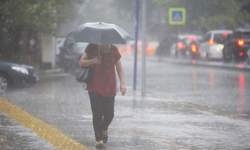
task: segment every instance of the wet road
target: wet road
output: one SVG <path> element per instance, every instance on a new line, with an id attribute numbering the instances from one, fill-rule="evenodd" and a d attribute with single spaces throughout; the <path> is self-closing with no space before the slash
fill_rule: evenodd
<path id="1" fill-rule="evenodd" d="M 250 101 L 250 77 L 248 72 L 240 71 L 216 69 L 185 65 L 170 64 L 163 62 L 157 62 L 157 59 L 149 59 L 147 62 L 147 93 L 145 97 L 140 96 L 141 81 L 140 68 L 141 64 L 138 61 L 138 89 L 135 94 L 132 89 L 133 75 L 133 58 L 123 58 L 123 64 L 126 76 L 128 94 L 124 98 L 118 94 L 116 99 L 115 118 L 110 127 L 109 131 L 110 139 L 103 149 L 110 150 L 134 150 L 150 150 L 154 149 L 165 150 L 182 150 L 186 149 L 195 150 L 219 150 L 223 149 L 242 150 L 250 147 L 249 141 L 250 137 L 250 122 L 248 118 Z M 54 74 L 43 74 L 39 83 L 30 88 L 20 89 L 11 91 L 1 96 L 22 109 L 79 142 L 89 148 L 94 149 L 94 139 L 91 118 L 91 111 L 87 93 L 83 90 L 82 85 L 76 83 L 74 77 L 68 74 L 62 73 Z"/>
<path id="2" fill-rule="evenodd" d="M 240 71 L 228 69 L 214 68 L 200 66 L 186 65 L 167 64 L 163 62 L 159 62 L 155 59 L 151 59 L 152 61 L 147 63 L 147 82 L 146 80 L 147 89 L 146 93 L 149 95 L 157 96 L 176 101 L 183 101 L 204 106 L 213 109 L 217 109 L 231 113 L 236 113 L 239 115 L 246 116 L 250 115 L 250 71 Z M 140 83 L 141 79 L 138 79 L 139 83 L 138 88 L 139 90 L 141 88 Z M 140 64 L 137 65 L 140 67 Z M 138 76 L 140 77 L 140 73 Z"/>

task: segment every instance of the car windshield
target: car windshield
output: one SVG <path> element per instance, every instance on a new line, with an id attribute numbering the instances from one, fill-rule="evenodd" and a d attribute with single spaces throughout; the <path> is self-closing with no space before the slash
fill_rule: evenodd
<path id="1" fill-rule="evenodd" d="M 223 33 L 216 33 L 218 34 L 214 34 L 214 41 L 215 41 L 219 44 L 223 44 L 226 40 L 228 36 L 230 33 L 225 34 Z"/>

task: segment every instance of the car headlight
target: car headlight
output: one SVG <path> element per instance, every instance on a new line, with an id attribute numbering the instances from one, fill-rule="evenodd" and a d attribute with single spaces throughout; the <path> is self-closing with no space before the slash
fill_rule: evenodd
<path id="1" fill-rule="evenodd" d="M 11 69 L 16 70 L 14 71 L 20 72 L 24 74 L 29 74 L 27 69 L 23 67 L 17 66 L 12 66 Z"/>
<path id="2" fill-rule="evenodd" d="M 219 45 L 221 51 L 224 47 L 224 45 L 220 44 Z"/>

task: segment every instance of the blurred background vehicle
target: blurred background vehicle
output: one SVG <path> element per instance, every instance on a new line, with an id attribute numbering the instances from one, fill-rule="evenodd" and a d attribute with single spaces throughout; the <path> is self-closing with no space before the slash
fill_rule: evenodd
<path id="1" fill-rule="evenodd" d="M 5 61 L 1 61 L 0 59 L 0 93 L 2 93 L 6 91 L 8 89 L 12 87 L 24 87 L 29 86 L 37 82 L 38 82 L 39 79 L 37 75 L 33 66 L 31 66 L 23 64 Z"/>
<path id="2" fill-rule="evenodd" d="M 75 43 L 74 41 L 70 39 L 66 39 L 63 45 L 60 49 L 59 57 L 58 62 L 57 62 L 59 66 L 63 68 L 65 71 L 66 72 L 74 73 L 78 68 L 79 70 L 79 61 L 81 58 L 84 52 L 86 47 L 87 47 L 88 43 L 79 42 Z"/>
<path id="3" fill-rule="evenodd" d="M 137 55 L 140 56 L 142 55 L 142 41 L 138 40 L 140 41 L 137 41 Z M 129 45 L 131 48 L 132 55 L 134 55 L 135 47 L 135 43 L 133 43 L 135 42 L 131 43 L 131 45 Z"/>
<path id="4" fill-rule="evenodd" d="M 242 62 L 246 61 L 249 62 L 249 52 L 248 52 L 250 48 L 250 29 L 239 28 L 234 30 L 232 35 L 228 37 L 227 41 L 225 43 L 223 51 L 223 60 L 226 62 L 231 62 L 229 61 L 238 62 Z"/>
<path id="5" fill-rule="evenodd" d="M 166 56 L 170 56 L 171 54 L 171 48 L 172 44 L 176 42 L 176 37 L 173 35 L 166 34 L 159 43 L 159 45 L 157 49 L 156 50 L 156 55 L 159 57 Z"/>
<path id="6" fill-rule="evenodd" d="M 146 55 L 150 57 L 155 56 L 156 54 L 157 49 L 159 46 L 159 42 L 157 41 L 149 41 L 148 43 L 147 41 L 146 48 Z M 134 55 L 134 51 L 135 47 L 134 48 L 134 43 L 130 43 L 127 45 L 116 45 L 118 48 L 122 56 L 123 55 L 129 55 L 133 56 Z M 137 41 L 137 54 L 139 57 L 142 56 L 142 41 Z"/>
<path id="7" fill-rule="evenodd" d="M 146 52 L 147 56 L 155 56 L 156 55 L 156 51 L 159 46 L 159 42 L 157 41 L 150 41 L 148 42 L 147 43 L 146 48 Z"/>
<path id="8" fill-rule="evenodd" d="M 170 49 L 177 59 L 180 56 L 184 57 L 199 58 L 200 54 L 199 47 L 199 43 L 201 39 L 201 36 L 194 34 L 179 34 L 178 37 L 172 45 Z M 176 42 L 177 40 L 177 44 Z"/>
<path id="9" fill-rule="evenodd" d="M 203 58 L 205 58 L 209 60 L 212 59 L 222 60 L 223 59 L 222 50 L 224 46 L 224 42 L 225 42 L 228 36 L 232 34 L 232 30 L 210 30 L 212 31 L 208 31 L 203 37 L 200 44 L 201 56 Z"/>
<path id="10" fill-rule="evenodd" d="M 190 53 L 189 54 L 192 60 L 193 59 L 199 59 L 200 57 L 200 46 L 199 45 L 200 39 L 196 39 L 198 40 L 193 40 L 187 47 Z"/>
<path id="11" fill-rule="evenodd" d="M 130 42 L 129 44 L 125 45 L 116 44 L 115 47 L 116 45 L 121 55 L 133 56 L 134 55 L 134 51 L 135 47 L 134 46 L 134 42 Z M 141 41 L 137 41 L 137 55 L 140 56 L 142 55 L 142 43 Z"/>
<path id="12" fill-rule="evenodd" d="M 182 55 L 184 58 L 187 54 L 187 50 L 186 47 L 187 49 L 186 40 L 189 36 L 190 35 L 180 35 L 182 34 L 178 35 L 177 44 L 176 42 L 175 51 L 175 56 L 177 59 L 179 55 Z"/>

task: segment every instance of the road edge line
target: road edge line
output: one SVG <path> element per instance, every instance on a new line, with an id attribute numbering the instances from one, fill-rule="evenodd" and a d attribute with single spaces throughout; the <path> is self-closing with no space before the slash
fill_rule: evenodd
<path id="1" fill-rule="evenodd" d="M 66 150 L 64 149 L 71 150 L 90 150 L 90 149 L 73 139 L 69 137 L 57 129 L 47 124 L 41 120 L 35 117 L 18 107 L 14 105 L 0 97 L 0 110 L 2 111 L 10 117 L 14 119 L 22 125 L 29 129 L 40 137 L 52 145 L 56 148 L 60 150 Z"/>

